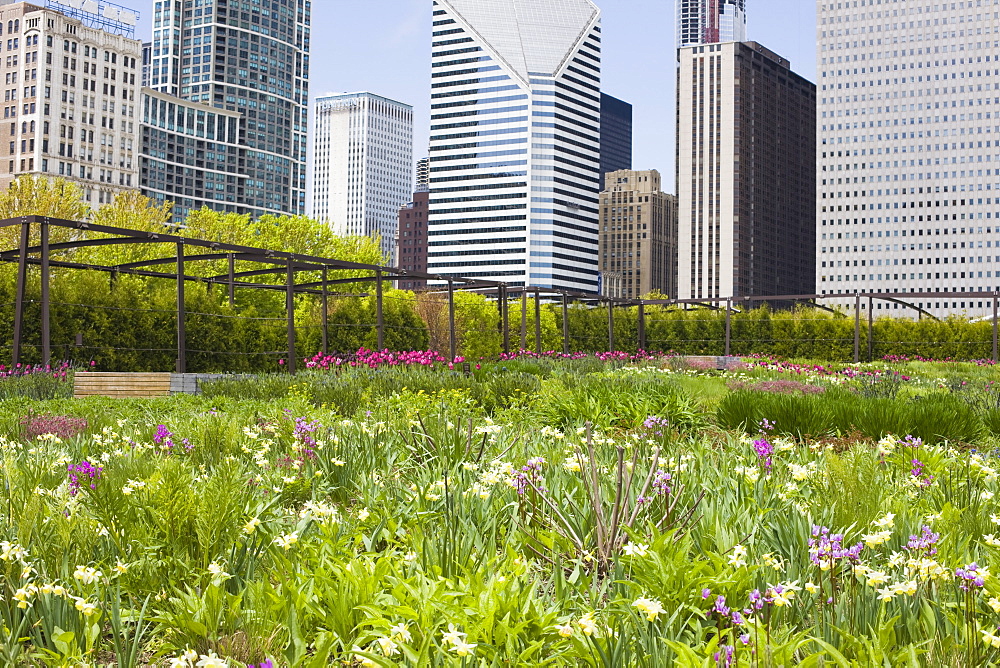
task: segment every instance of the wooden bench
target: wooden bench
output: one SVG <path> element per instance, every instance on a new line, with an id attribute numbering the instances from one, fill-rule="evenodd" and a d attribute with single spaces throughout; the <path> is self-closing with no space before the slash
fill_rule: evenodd
<path id="1" fill-rule="evenodd" d="M 74 397 L 79 398 L 91 396 L 100 396 L 121 398 L 128 397 L 161 397 L 170 396 L 172 373 L 119 373 L 97 372 L 82 372 L 74 375 Z"/>

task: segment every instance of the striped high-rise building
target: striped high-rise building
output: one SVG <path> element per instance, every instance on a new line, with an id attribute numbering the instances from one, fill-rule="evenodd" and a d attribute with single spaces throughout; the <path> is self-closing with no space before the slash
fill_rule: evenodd
<path id="1" fill-rule="evenodd" d="M 589 0 L 435 0 L 433 37 L 428 272 L 448 276 L 477 277 L 521 285 L 596 291 L 598 274 L 598 207 L 601 122 L 601 34 L 599 9 Z"/>

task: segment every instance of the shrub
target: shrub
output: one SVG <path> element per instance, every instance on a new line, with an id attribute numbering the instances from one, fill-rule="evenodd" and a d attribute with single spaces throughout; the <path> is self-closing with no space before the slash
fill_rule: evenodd
<path id="1" fill-rule="evenodd" d="M 20 423 L 23 437 L 29 440 L 34 440 L 43 435 L 53 435 L 63 440 L 67 440 L 87 431 L 88 423 L 86 419 L 63 416 L 37 415 L 30 414 L 21 419 Z"/>

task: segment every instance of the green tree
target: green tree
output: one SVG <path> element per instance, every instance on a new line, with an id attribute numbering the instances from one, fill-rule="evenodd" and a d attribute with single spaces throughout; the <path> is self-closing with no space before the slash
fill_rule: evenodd
<path id="1" fill-rule="evenodd" d="M 87 219 L 90 209 L 83 199 L 83 193 L 79 186 L 62 178 L 51 179 L 29 175 L 23 175 L 13 180 L 7 190 L 0 193 L 0 219 L 6 219 L 34 215 L 66 220 L 77 221 Z M 0 228 L 0 248 L 5 250 L 18 247 L 20 226 Z M 69 228 L 52 227 L 50 231 L 50 242 L 59 243 L 76 238 L 77 232 Z M 36 225 L 33 230 L 31 244 L 38 244 L 39 230 Z"/>

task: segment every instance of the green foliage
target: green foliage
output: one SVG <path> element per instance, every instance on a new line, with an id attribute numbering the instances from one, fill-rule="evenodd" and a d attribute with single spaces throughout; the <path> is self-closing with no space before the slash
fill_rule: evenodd
<path id="1" fill-rule="evenodd" d="M 207 662 L 213 652 L 235 665 L 387 665 L 718 666 L 713 654 L 732 646 L 740 665 L 993 665 L 999 657 L 981 631 L 995 628 L 990 600 L 1000 592 L 991 578 L 970 594 L 957 587 L 955 570 L 973 563 L 996 570 L 992 538 L 998 483 L 982 413 L 996 409 L 989 396 L 962 387 L 989 388 L 997 370 L 973 365 L 899 366 L 911 379 L 890 396 L 863 392 L 856 373 L 807 379 L 829 385 L 823 395 L 782 395 L 737 390 L 719 400 L 728 375 L 543 359 L 484 364 L 469 375 L 444 369 L 383 368 L 231 377 L 207 384 L 205 396 L 147 400 L 9 398 L 0 405 L 0 506 L 5 518 L 0 555 L 0 660 L 10 666 L 95 664 L 161 665 L 190 649 Z M 90 427 L 71 441 L 22 441 L 16 425 L 28 413 L 82 417 Z M 822 569 L 809 558 L 815 525 L 828 527 L 848 545 L 861 544 L 862 571 L 848 558 Z M 763 416 L 796 440 L 770 434 L 773 449 L 766 462 L 743 435 L 712 428 L 702 410 L 718 400 L 717 423 L 755 433 Z M 714 607 L 753 608 L 753 590 L 774 601 L 778 583 L 792 593 L 736 624 Z M 102 468 L 72 494 L 66 466 L 85 460 Z M 941 536 L 932 555 L 906 546 L 925 527 Z M 783 372 L 756 368 L 732 372 L 742 379 L 780 378 Z M 955 443 L 968 438 L 976 452 Z M 924 434 L 924 444 L 902 436 Z"/>
<path id="2" fill-rule="evenodd" d="M 907 400 L 899 400 L 880 397 L 868 397 L 835 387 L 821 395 L 787 395 L 743 390 L 731 393 L 720 401 L 716 414 L 719 424 L 725 428 L 742 430 L 751 434 L 756 433 L 763 419 L 775 424 L 778 433 L 800 438 L 857 432 L 876 440 L 890 434 L 916 436 L 929 443 L 950 442 L 975 443 L 986 429 L 982 416 L 956 396 L 938 393 Z"/>

